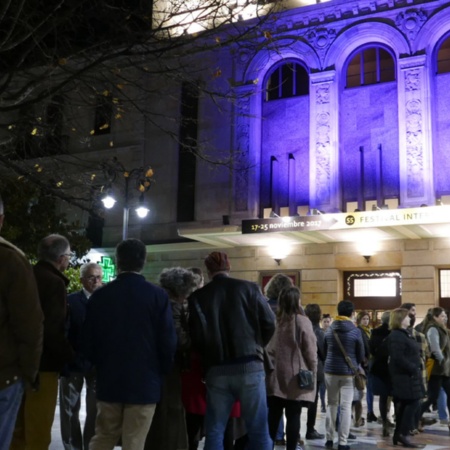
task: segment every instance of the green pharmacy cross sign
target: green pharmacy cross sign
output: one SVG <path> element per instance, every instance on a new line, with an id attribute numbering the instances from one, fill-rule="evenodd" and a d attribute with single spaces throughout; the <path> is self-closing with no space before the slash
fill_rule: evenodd
<path id="1" fill-rule="evenodd" d="M 102 267 L 103 273 L 103 277 L 102 279 L 103 283 L 107 283 L 113 280 L 115 276 L 116 272 L 116 267 L 114 263 L 112 258 L 106 256 L 102 256 L 101 258 L 101 262 L 98 264 Z"/>

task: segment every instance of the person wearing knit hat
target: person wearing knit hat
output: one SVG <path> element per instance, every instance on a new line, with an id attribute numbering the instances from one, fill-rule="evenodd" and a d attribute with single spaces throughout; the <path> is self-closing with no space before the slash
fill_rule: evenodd
<path id="1" fill-rule="evenodd" d="M 203 366 L 206 372 L 207 405 L 205 419 L 206 440 L 204 450 L 216 450 L 223 447 L 224 433 L 234 402 L 239 399 L 241 408 L 241 417 L 246 425 L 249 449 L 272 450 L 273 446 L 268 429 L 268 417 L 263 357 L 264 349 L 275 331 L 275 316 L 257 284 L 230 277 L 230 263 L 226 253 L 215 251 L 207 256 L 204 261 L 210 280 L 204 287 L 192 293 L 189 299 L 189 326 L 193 348 L 201 355 Z"/>
<path id="2" fill-rule="evenodd" d="M 209 274 L 214 274 L 220 272 L 229 272 L 231 268 L 227 253 L 221 252 L 211 252 L 205 259 L 205 265 L 207 270 Z"/>

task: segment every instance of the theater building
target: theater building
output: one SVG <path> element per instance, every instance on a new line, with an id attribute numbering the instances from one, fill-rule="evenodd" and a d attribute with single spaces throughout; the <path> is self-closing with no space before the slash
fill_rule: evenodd
<path id="1" fill-rule="evenodd" d="M 344 298 L 354 299 L 357 309 L 371 309 L 375 317 L 382 311 L 410 301 L 417 304 L 419 317 L 431 306 L 450 306 L 450 3 L 444 1 L 396 0 L 331 0 L 323 3 L 285 1 L 273 20 L 261 25 L 259 47 L 229 46 L 193 58 L 192 64 L 198 64 L 199 82 L 212 89 L 230 87 L 235 101 L 215 102 L 183 85 L 170 84 L 171 100 L 159 106 L 166 115 L 194 114 L 196 119 L 195 140 L 207 142 L 216 154 L 236 154 L 232 171 L 184 156 L 179 147 L 151 126 L 142 129 L 142 140 L 149 140 L 164 151 L 155 152 L 135 144 L 132 148 L 137 155 L 144 153 L 155 169 L 157 184 L 154 190 L 150 216 L 142 224 L 131 218 L 130 234 L 146 241 L 149 251 L 148 277 L 154 280 L 164 267 L 201 265 L 204 255 L 217 248 L 230 254 L 233 276 L 260 282 L 279 270 L 291 274 L 301 288 L 303 304 L 315 302 L 334 315 L 336 302 Z M 120 235 L 120 215 L 106 219 L 103 235 L 103 248 L 114 246 Z M 220 77 L 210 75 L 219 69 Z M 123 147 L 129 156 L 131 147 Z M 180 107 L 188 102 L 190 109 Z"/>

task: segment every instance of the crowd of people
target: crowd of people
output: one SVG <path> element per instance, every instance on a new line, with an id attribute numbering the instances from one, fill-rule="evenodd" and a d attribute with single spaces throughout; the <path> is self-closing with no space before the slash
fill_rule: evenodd
<path id="1" fill-rule="evenodd" d="M 137 239 L 127 239 L 116 245 L 117 278 L 103 286 L 101 266 L 92 262 L 80 267 L 81 291 L 67 295 L 68 280 L 64 274 L 72 255 L 68 239 L 55 233 L 40 240 L 37 262 L 32 268 L 20 249 L 0 237 L 0 450 L 48 450 L 59 391 L 62 442 L 65 450 L 107 450 L 119 445 L 125 450 L 196 450 L 204 436 L 204 450 L 270 450 L 281 443 L 288 450 L 301 450 L 301 410 L 307 409 L 305 440 L 325 440 L 325 447 L 341 450 L 349 450 L 350 427 L 377 421 L 373 398 L 378 395 L 382 435 L 387 438 L 393 431 L 393 444 L 413 448 L 412 436 L 423 429 L 423 414 L 438 403 L 446 415 L 450 396 L 450 346 L 446 312 L 440 307 L 431 308 L 423 322 L 415 327 L 415 304 L 408 303 L 381 315 L 381 324 L 372 330 L 370 312 L 355 312 L 354 304 L 347 299 L 337 303 L 337 315 L 323 314 L 318 304 L 302 305 L 300 290 L 286 274 L 275 274 L 262 291 L 256 283 L 230 277 L 231 265 L 226 253 L 214 251 L 205 258 L 206 282 L 201 268 L 170 267 L 160 272 L 158 284 L 149 283 L 141 273 L 147 260 L 146 245 Z M 315 429 L 319 400 L 326 415 L 325 430 Z M 86 393 L 86 418 L 82 429 L 79 416 L 83 386 Z M 368 378 L 365 391 L 355 383 L 355 374 L 364 372 Z M 362 415 L 364 394 L 368 403 L 366 420 Z M 3 204 L 0 198 L 0 228 L 3 221 Z M 393 401 L 396 421 L 389 415 Z"/>

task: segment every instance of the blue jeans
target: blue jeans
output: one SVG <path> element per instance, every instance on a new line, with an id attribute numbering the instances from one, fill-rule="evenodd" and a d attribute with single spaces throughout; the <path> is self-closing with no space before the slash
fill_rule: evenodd
<path id="1" fill-rule="evenodd" d="M 374 401 L 372 377 L 368 375 L 367 380 L 366 396 L 367 406 L 367 412 L 373 414 L 373 403 Z"/>
<path id="2" fill-rule="evenodd" d="M 448 419 L 447 408 L 447 395 L 442 387 L 441 386 L 437 402 L 438 415 L 440 420 L 446 420 Z"/>
<path id="3" fill-rule="evenodd" d="M 21 403 L 24 389 L 23 382 L 19 381 L 7 388 L 0 390 L 0 450 L 8 450 L 9 448 L 16 421 L 16 417 Z"/>
<path id="4" fill-rule="evenodd" d="M 207 406 L 205 420 L 206 437 L 204 450 L 223 450 L 223 440 L 225 430 L 233 404 L 236 400 L 240 400 L 241 410 L 241 416 L 244 420 L 246 427 L 249 441 L 247 450 L 272 450 L 273 444 L 268 431 L 268 412 L 266 399 L 265 376 L 264 371 L 230 375 L 219 375 L 210 371 L 206 376 L 207 398 Z"/>

